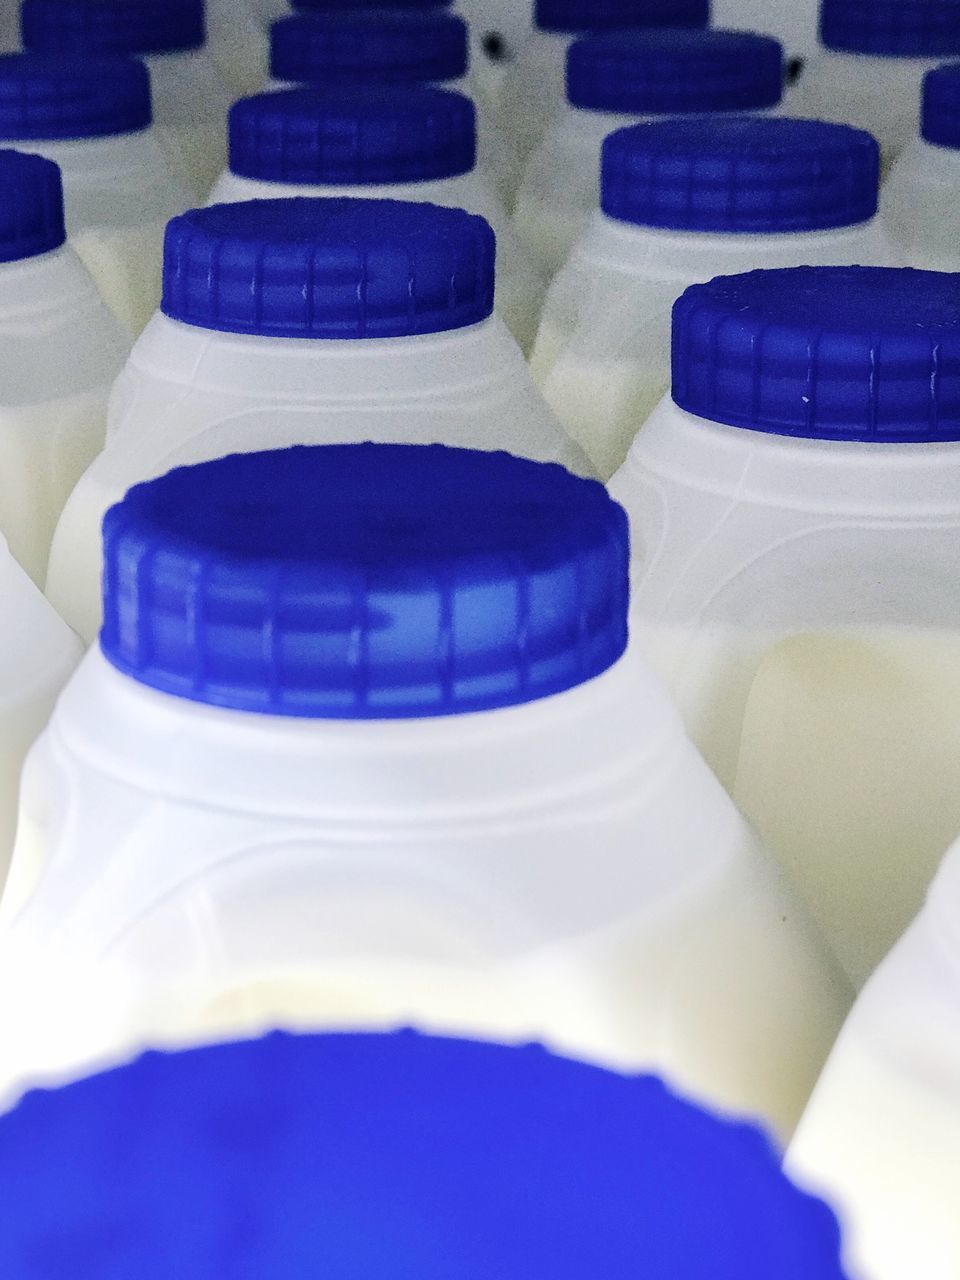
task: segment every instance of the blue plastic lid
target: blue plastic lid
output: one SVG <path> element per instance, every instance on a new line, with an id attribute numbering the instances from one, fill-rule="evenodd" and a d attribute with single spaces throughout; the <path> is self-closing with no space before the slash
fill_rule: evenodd
<path id="1" fill-rule="evenodd" d="M 66 240 L 62 183 L 59 167 L 53 162 L 36 155 L 23 154 L 12 150 L 0 150 L 0 262 L 7 263 L 22 260 L 49 252 L 60 247 Z"/>
<path id="2" fill-rule="evenodd" d="M 921 131 L 922 137 L 930 143 L 953 149 L 960 149 L 960 63 L 952 63 L 930 70 L 924 78 Z"/>
<path id="3" fill-rule="evenodd" d="M 33 52 L 67 54 L 128 54 L 143 56 L 196 49 L 204 44 L 206 36 L 204 0 L 22 0 L 21 27 L 24 48 Z"/>
<path id="4" fill-rule="evenodd" d="M 820 19 L 820 41 L 830 49 L 876 56 L 931 58 L 960 54 L 960 0 L 821 0 Z"/>
<path id="5" fill-rule="evenodd" d="M 133 489 L 105 516 L 103 653 L 114 666 L 140 683 L 189 700 L 250 712 L 332 720 L 428 718 L 523 704 L 572 688 L 602 673 L 622 656 L 627 640 L 629 538 L 625 514 L 598 482 L 579 479 L 561 467 L 494 453 L 431 446 L 359 444 L 304 447 L 242 455 L 179 470 Z"/>
<path id="6" fill-rule="evenodd" d="M 541 30 L 568 33 L 617 30 L 633 27 L 706 27 L 710 20 L 710 0 L 535 0 L 535 23 Z"/>
<path id="7" fill-rule="evenodd" d="M 786 436 L 885 443 L 960 440 L 960 274 L 856 266 L 852 267 L 804 267 L 723 277 L 689 288 L 673 307 L 673 399 L 681 408 L 712 421 Z"/>
<path id="8" fill-rule="evenodd" d="M 609 217 L 636 225 L 699 232 L 738 233 L 776 233 L 818 230 L 861 223 L 875 216 L 878 202 L 879 147 L 870 134 L 843 125 L 783 117 L 715 115 L 644 123 L 614 132 L 604 142 L 602 168 L 602 209 Z"/>
<path id="9" fill-rule="evenodd" d="M 271 74 L 276 80 L 324 84 L 417 84 L 461 79 L 468 71 L 468 30 L 463 18 L 441 11 L 334 11 L 328 13 L 305 14 L 277 20 L 271 28 Z"/>
<path id="10" fill-rule="evenodd" d="M 716 1118 L 672 1093 L 655 1077 L 618 1075 L 528 1046 L 510 1047 L 402 1033 L 286 1035 L 143 1057 L 127 1066 L 51 1091 L 32 1091 L 0 1123 L 0 1271 L 11 1280 L 367 1280 L 586 1280 L 843 1280 L 838 1223 L 826 1205 L 792 1186 L 760 1130 Z"/>
<path id="11" fill-rule="evenodd" d="M 478 323 L 493 312 L 496 238 L 486 221 L 462 210 L 401 201 L 301 198 L 253 201 L 189 211 L 169 222 L 165 237 L 162 310 L 169 317 L 200 328 L 266 336 L 311 339 L 389 338 L 447 331 Z"/>
<path id="12" fill-rule="evenodd" d="M 73 59 L 39 54 L 0 54 L 0 140 L 61 140 L 108 136 L 144 130 L 151 124 L 152 114 L 149 74 L 145 65 L 135 60 L 117 57 Z"/>
<path id="13" fill-rule="evenodd" d="M 781 100 L 784 76 L 782 47 L 774 38 L 748 33 L 725 31 L 692 31 L 665 28 L 586 37 L 573 42 L 567 56 L 567 99 L 574 107 L 633 115 L 747 110 L 772 107 Z"/>
<path id="14" fill-rule="evenodd" d="M 473 103 L 460 93 L 425 87 L 347 87 L 330 89 L 308 88 L 261 94 L 236 102 L 229 114 L 229 166 L 234 174 L 270 182 L 335 186 L 409 183 L 453 177 L 473 170 L 476 160 L 476 115 Z"/>

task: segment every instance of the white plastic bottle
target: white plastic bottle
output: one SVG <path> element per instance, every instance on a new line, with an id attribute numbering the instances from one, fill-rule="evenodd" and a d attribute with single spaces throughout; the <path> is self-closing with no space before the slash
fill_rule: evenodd
<path id="1" fill-rule="evenodd" d="M 860 130 L 807 120 L 716 115 L 643 124 L 613 133 L 604 143 L 601 206 L 549 290 L 531 362 L 533 375 L 563 424 L 587 452 L 604 479 L 623 463 L 632 438 L 669 387 L 670 316 L 673 303 L 689 284 L 745 270 L 811 264 L 890 263 L 893 253 L 876 221 L 879 166 L 877 142 Z"/>
<path id="2" fill-rule="evenodd" d="M 960 1224 L 956 1213 L 957 1153 L 960 1135 L 960 852 L 955 844 L 937 875 L 923 910 L 865 988 L 838 1041 L 790 1151 L 790 1165 L 808 1184 L 828 1189 L 844 1215 L 852 1273 L 876 1280 L 904 1280 L 921 1275 L 930 1280 L 952 1280 L 960 1271 Z"/>
<path id="3" fill-rule="evenodd" d="M 458 209 L 391 201 L 282 199 L 216 206 L 174 220 L 167 231 L 164 306 L 139 339 L 113 392 L 106 449 L 83 476 L 64 510 L 52 550 L 46 590 L 72 626 L 90 642 L 99 627 L 100 526 L 105 511 L 134 483 L 178 465 L 235 452 L 296 444 L 362 441 L 449 443 L 512 451 L 591 473 L 588 459 L 564 432 L 533 384 L 521 352 L 493 310 L 495 255 L 494 234 L 483 220 Z"/>
<path id="4" fill-rule="evenodd" d="M 801 888 L 851 977 L 862 983 L 917 911 L 944 847 L 960 827 L 960 600 L 952 588 L 960 547 L 960 277 L 902 269 L 825 267 L 750 273 L 691 287 L 674 310 L 673 389 L 639 433 L 611 488 L 631 513 L 635 543 L 635 638 L 667 679 L 694 739 Z"/>
<path id="5" fill-rule="evenodd" d="M 231 1275 L 290 1280 L 329 1275 L 397 1280 L 492 1276 L 506 1280 L 598 1274 L 617 1280 L 639 1274 L 688 1280 L 842 1280 L 839 1227 L 831 1210 L 790 1184 L 767 1140 L 752 1127 L 724 1122 L 672 1094 L 655 1077 L 628 1078 L 546 1053 L 538 1046 L 509 1047 L 404 1033 L 273 1036 L 171 1054 L 149 1054 L 122 1068 L 24 1098 L 0 1122 L 0 1267 L 17 1280 L 75 1280 L 77 1263 L 106 1256 L 116 1275 L 176 1275 L 182 1280 Z"/>
<path id="6" fill-rule="evenodd" d="M 295 16 L 278 21 L 271 30 L 271 75 L 274 88 L 308 84 L 315 88 L 435 85 L 467 95 L 477 107 L 478 165 L 494 183 L 502 199 L 511 207 L 521 175 L 520 161 L 507 134 L 499 128 L 470 69 L 471 61 L 467 25 L 461 17 L 439 9 L 355 10 L 338 9 Z"/>
<path id="7" fill-rule="evenodd" d="M 776 107 L 783 93 L 782 47 L 772 38 L 745 33 L 664 29 L 583 38 L 570 45 L 567 73 L 567 98 L 527 166 L 516 202 L 515 223 L 520 239 L 549 275 L 558 271 L 599 206 L 602 144 L 609 134 L 624 126 L 657 117 L 712 112 L 743 112 Z"/>
<path id="8" fill-rule="evenodd" d="M 668 26 L 701 29 L 707 27 L 710 17 L 710 0 L 536 0 L 534 10 L 535 31 L 519 50 L 504 79 L 501 97 L 501 123 L 513 139 L 522 160 L 526 160 L 539 144 L 556 113 L 561 109 L 565 100 L 565 81 L 567 54 L 571 44 L 577 37 L 592 32 Z"/>
<path id="9" fill-rule="evenodd" d="M 34 152 L 56 162 L 62 173 L 68 237 L 111 310 L 131 332 L 138 333 L 159 303 L 163 236 L 166 222 L 190 204 L 188 192 L 170 166 L 152 128 L 149 77 L 142 63 L 119 57 L 81 59 L 29 54 L 0 56 L 0 139 L 22 151 Z"/>
<path id="10" fill-rule="evenodd" d="M 775 36 L 783 45 L 788 60 L 801 75 L 807 61 L 816 51 L 818 46 L 818 26 L 819 0 L 711 0 L 711 19 L 713 24 L 721 28 L 762 32 Z"/>
<path id="11" fill-rule="evenodd" d="M 246 453 L 176 471 L 133 489 L 105 518 L 104 628 L 30 761 L 8 895 L 0 972 L 17 976 L 0 994 L 5 1056 L 24 1056 L 17 1073 L 56 1068 L 82 1048 L 123 1049 L 160 1037 L 175 1043 L 275 1026 L 395 1025 L 397 1021 L 506 1039 L 535 1037 L 605 1063 L 662 1070 L 672 1082 L 729 1110 L 762 1115 L 782 1136 L 790 1132 L 847 1009 L 848 990 L 767 855 L 688 740 L 660 683 L 627 646 L 628 542 L 626 517 L 598 482 L 505 453 L 372 443 Z"/>
<path id="12" fill-rule="evenodd" d="M 85 59 L 102 54 L 124 54 L 143 58 L 150 71 L 156 133 L 170 160 L 198 198 L 203 198 L 226 162 L 226 115 L 233 99 L 206 47 L 204 0 L 66 0 L 22 0 L 22 39 L 26 51 Z"/>
<path id="13" fill-rule="evenodd" d="M 921 133 L 902 152 L 884 184 L 882 212 L 889 234 L 908 264 L 915 267 L 947 271 L 960 270 L 960 213 L 957 208 L 956 194 L 960 183 L 960 63 L 952 63 L 928 72 L 924 79 Z"/>
<path id="14" fill-rule="evenodd" d="M 0 480 L 0 530 L 16 559 L 37 583 L 43 584 L 54 528 L 72 488 L 104 443 L 108 393 L 129 352 L 129 337 L 104 305 L 90 276 L 66 242 L 60 174 L 53 163 L 37 156 L 0 150 Z"/>
<path id="15" fill-rule="evenodd" d="M 269 57 L 269 38 L 267 25 L 255 0 L 206 0 L 206 19 L 210 53 L 226 83 L 238 94 L 249 94 L 260 90 L 268 71 Z"/>
<path id="16" fill-rule="evenodd" d="M 230 112 L 230 168 L 213 187 L 210 203 L 294 196 L 351 196 L 422 202 L 462 209 L 484 217 L 495 232 L 497 252 L 496 309 L 526 354 L 532 348 L 546 285 L 520 244 L 502 202 L 477 164 L 476 114 L 473 103 L 461 94 L 435 88 L 402 86 L 377 88 L 354 87 L 292 90 L 259 95 L 237 102 Z"/>
<path id="17" fill-rule="evenodd" d="M 821 119 L 833 120 L 868 129 L 878 138 L 885 168 L 891 164 L 903 147 L 917 137 L 923 75 L 943 60 L 960 55 L 960 0 L 821 0 L 819 51 L 810 59 L 789 101 L 791 111 Z"/>

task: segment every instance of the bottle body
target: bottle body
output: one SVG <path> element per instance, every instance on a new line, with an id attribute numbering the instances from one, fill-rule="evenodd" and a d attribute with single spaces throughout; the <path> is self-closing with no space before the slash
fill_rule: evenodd
<path id="1" fill-rule="evenodd" d="M 671 685 L 692 737 L 799 886 L 852 979 L 861 984 L 913 917 L 960 816 L 954 793 L 956 678 L 960 617 L 946 585 L 960 540 L 960 505 L 955 496 L 960 445 L 862 444 L 785 438 L 707 423 L 663 400 L 640 433 L 610 489 L 631 513 L 635 564 L 634 637 Z"/>
<path id="2" fill-rule="evenodd" d="M 575 36 L 569 33 L 549 32 L 536 29 L 520 47 L 515 59 L 506 72 L 500 96 L 500 125 L 514 141 L 521 164 L 525 163 L 540 144 L 553 118 L 565 102 L 565 77 L 567 52 Z"/>
<path id="3" fill-rule="evenodd" d="M 155 127 L 159 140 L 182 181 L 186 183 L 196 199 L 203 200 L 226 163 L 227 141 L 226 119 L 233 98 L 212 58 L 205 48 L 187 52 L 156 55 L 146 59 L 150 72 L 153 96 Z"/>
<path id="4" fill-rule="evenodd" d="M 907 144 L 892 169 L 882 191 L 882 211 L 890 235 L 907 265 L 925 269 L 954 272 L 960 268 L 960 220 L 957 216 L 954 196 L 957 182 L 960 178 L 960 152 L 931 143 L 919 137 Z"/>

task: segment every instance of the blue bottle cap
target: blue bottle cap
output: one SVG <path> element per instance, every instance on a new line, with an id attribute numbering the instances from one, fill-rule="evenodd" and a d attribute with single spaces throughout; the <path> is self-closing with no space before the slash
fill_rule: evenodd
<path id="1" fill-rule="evenodd" d="M 62 140 L 109 136 L 139 131 L 148 127 L 152 120 L 150 81 L 146 65 L 132 59 L 113 57 L 75 59 L 39 54 L 0 54 L 0 140 Z"/>
<path id="2" fill-rule="evenodd" d="M 541 30 L 566 33 L 619 30 L 634 27 L 682 27 L 705 28 L 710 20 L 710 0 L 535 0 L 535 23 Z"/>
<path id="3" fill-rule="evenodd" d="M 230 170 L 237 175 L 269 182 L 325 186 L 395 184 L 450 178 L 473 170 L 476 160 L 476 115 L 473 103 L 460 93 L 425 87 L 346 87 L 325 89 L 303 88 L 257 95 L 237 102 L 229 113 Z"/>
<path id="4" fill-rule="evenodd" d="M 548 1276 L 555 1280 L 843 1280 L 838 1223 L 826 1205 L 793 1187 L 760 1131 L 714 1117 L 674 1094 L 652 1076 L 620 1076 L 536 1048 L 399 1034 L 271 1035 L 262 1039 L 145 1056 L 131 1064 L 54 1091 L 30 1092 L 0 1123 L 0 1271 L 11 1280 L 202 1280 L 250 1277 L 274 1280 L 481 1280 L 524 1280 Z"/>
<path id="5" fill-rule="evenodd" d="M 39 156 L 0 149 L 0 262 L 7 263 L 22 260 L 49 252 L 61 246 L 66 238 L 62 184 L 59 166 Z"/>
<path id="6" fill-rule="evenodd" d="M 627 640 L 629 541 L 625 514 L 598 482 L 577 478 L 562 468 L 507 455 L 431 446 L 358 444 L 304 447 L 241 455 L 182 469 L 132 489 L 104 520 L 104 622 L 100 644 L 109 663 L 137 681 L 178 697 L 241 711 L 319 719 L 370 720 L 431 718 L 523 704 L 575 687 L 604 672 L 623 655 Z"/>
<path id="7" fill-rule="evenodd" d="M 879 149 L 871 134 L 842 125 L 783 117 L 709 115 L 645 123 L 617 131 L 605 140 L 602 164 L 602 209 L 609 217 L 635 225 L 698 232 L 739 233 L 776 233 L 810 231 L 854 225 L 871 219 L 878 209 Z"/>
<path id="8" fill-rule="evenodd" d="M 32 52 L 66 54 L 128 54 L 144 56 L 196 49 L 205 43 L 205 17 L 204 0 L 22 0 L 21 29 L 24 48 Z"/>
<path id="9" fill-rule="evenodd" d="M 891 57 L 935 58 L 960 54 L 960 0 L 821 0 L 820 19 L 820 42 L 828 48 L 846 52 Z"/>
<path id="10" fill-rule="evenodd" d="M 648 31 L 623 32 L 582 38 L 572 43 L 567 56 L 567 99 L 575 108 L 635 115 L 747 110 L 772 107 L 781 100 L 784 76 L 782 47 L 775 39 L 757 34 L 726 31 L 692 31 L 665 28 Z"/>
<path id="11" fill-rule="evenodd" d="M 928 142 L 951 149 L 960 149 L 960 63 L 952 63 L 930 70 L 924 78 L 921 132 L 923 138 Z"/>
<path id="12" fill-rule="evenodd" d="M 330 85 L 349 84 L 372 85 L 440 82 L 462 78 L 468 71 L 468 31 L 463 18 L 441 11 L 341 11 L 296 15 L 276 21 L 271 28 L 271 74 L 276 80 Z"/>
<path id="13" fill-rule="evenodd" d="M 364 339 L 400 337 L 458 329 L 480 322 L 493 312 L 496 238 L 485 220 L 461 210 L 402 201 L 298 198 L 254 201 L 192 210 L 170 221 L 165 237 L 162 311 L 171 318 L 201 328 L 264 336 L 309 339 Z"/>
<path id="14" fill-rule="evenodd" d="M 855 267 L 804 267 L 723 277 L 689 288 L 673 307 L 673 399 L 681 408 L 712 421 L 785 436 L 864 442 L 936 442 L 960 440 L 960 275 L 903 269 Z"/>

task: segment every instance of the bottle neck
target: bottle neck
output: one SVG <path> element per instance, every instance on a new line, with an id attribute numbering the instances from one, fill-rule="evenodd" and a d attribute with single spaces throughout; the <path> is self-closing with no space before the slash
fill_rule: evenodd
<path id="1" fill-rule="evenodd" d="M 0 332 L 10 328 L 18 338 L 34 327 L 41 333 L 53 326 L 80 324 L 87 313 L 100 312 L 102 304 L 93 281 L 71 248 L 65 244 L 54 250 L 17 261 L 0 264 Z"/>

